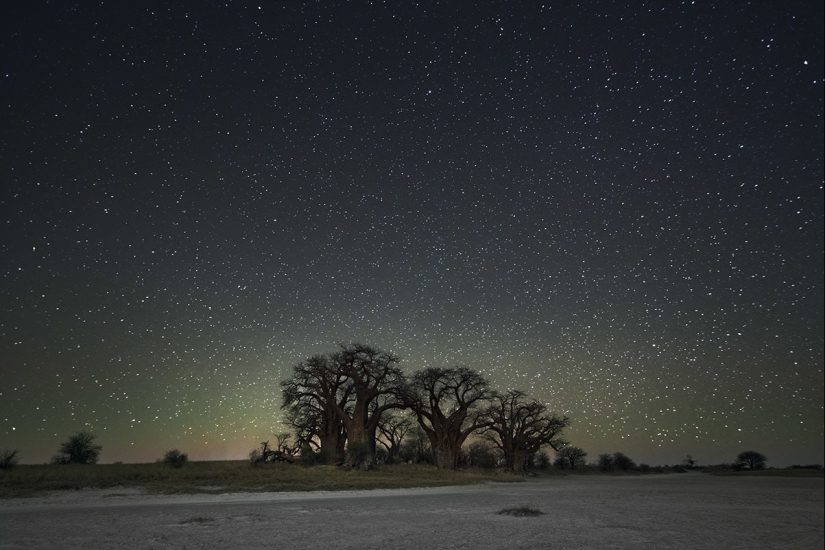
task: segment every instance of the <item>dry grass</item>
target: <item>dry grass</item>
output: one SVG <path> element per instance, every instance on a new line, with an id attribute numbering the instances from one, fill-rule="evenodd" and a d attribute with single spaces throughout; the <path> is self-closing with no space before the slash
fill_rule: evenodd
<path id="1" fill-rule="evenodd" d="M 21 465 L 10 471 L 0 473 L 0 498 L 31 496 L 50 491 L 117 487 L 138 488 L 148 492 L 169 494 L 180 493 L 272 492 L 325 490 L 330 491 L 361 489 L 424 487 L 471 484 L 492 481 L 520 481 L 516 476 L 499 475 L 488 470 L 441 471 L 432 467 L 405 465 L 383 466 L 367 472 L 320 466 L 309 468 L 296 465 L 277 463 L 253 467 L 246 461 L 187 462 L 182 468 L 171 468 L 167 465 L 157 463 L 143 464 L 81 465 Z"/>

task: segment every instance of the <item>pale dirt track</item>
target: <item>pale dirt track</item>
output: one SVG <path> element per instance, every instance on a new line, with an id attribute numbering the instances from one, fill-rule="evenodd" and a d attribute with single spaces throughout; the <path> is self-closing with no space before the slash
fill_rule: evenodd
<path id="1" fill-rule="evenodd" d="M 455 548 L 482 549 L 660 548 L 823 549 L 823 478 L 719 477 L 693 473 L 626 477 L 598 476 L 552 476 L 529 479 L 523 483 L 425 489 L 307 493 L 206 495 L 165 497 L 135 495 L 126 490 L 89 491 L 58 493 L 47 498 L 0 500 L 0 548 L 123 549 L 265 548 L 312 549 L 343 548 L 430 549 Z M 496 514 L 501 509 L 525 505 L 546 512 L 540 517 L 514 517 Z"/>

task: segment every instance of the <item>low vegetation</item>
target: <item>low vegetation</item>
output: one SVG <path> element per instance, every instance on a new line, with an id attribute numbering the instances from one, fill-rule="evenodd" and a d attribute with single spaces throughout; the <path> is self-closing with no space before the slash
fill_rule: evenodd
<path id="1" fill-rule="evenodd" d="M 157 461 L 163 463 L 171 467 L 176 468 L 182 468 L 184 464 L 188 463 L 188 453 L 183 453 L 176 449 L 173 449 L 166 452 L 162 458 Z"/>
<path id="2" fill-rule="evenodd" d="M 7 471 L 11 470 L 19 463 L 18 450 L 3 450 L 0 454 L 0 470 Z"/>
<path id="3" fill-rule="evenodd" d="M 52 462 L 59 465 L 80 464 L 96 464 L 102 450 L 102 446 L 94 443 L 96 436 L 86 431 L 81 431 L 69 436 L 67 440 L 61 444 L 57 454 L 52 458 Z"/>
<path id="4" fill-rule="evenodd" d="M 508 515 L 518 517 L 532 517 L 544 515 L 544 512 L 537 509 L 526 506 L 522 506 L 520 507 L 503 509 L 497 513 L 500 515 Z"/>
<path id="5" fill-rule="evenodd" d="M 429 466 L 405 465 L 388 465 L 377 467 L 368 472 L 324 466 L 309 468 L 278 462 L 252 467 L 248 461 L 215 461 L 211 462 L 188 462 L 184 468 L 171 468 L 165 463 L 86 465 L 21 465 L 0 475 L 0 498 L 34 496 L 48 491 L 119 487 L 138 488 L 150 493 L 166 494 L 199 493 L 262 492 L 373 489 L 444 486 L 470 484 L 493 481 L 521 481 L 520 477 L 500 474 L 490 470 L 470 469 L 459 471 L 444 470 Z"/>

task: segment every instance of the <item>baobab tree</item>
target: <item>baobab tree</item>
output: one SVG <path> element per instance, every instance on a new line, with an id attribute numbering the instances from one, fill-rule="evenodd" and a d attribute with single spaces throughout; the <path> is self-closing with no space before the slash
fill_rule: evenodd
<path id="1" fill-rule="evenodd" d="M 483 414 L 492 394 L 489 388 L 489 383 L 483 376 L 467 367 L 462 366 L 453 368 L 427 368 L 414 374 L 411 379 L 408 404 L 416 415 L 419 424 L 430 440 L 436 467 L 440 469 L 457 469 L 461 449 L 468 436 L 484 426 L 487 419 Z"/>
<path id="2" fill-rule="evenodd" d="M 352 401 L 350 408 L 345 408 L 336 403 L 333 407 L 344 425 L 347 435 L 347 448 L 345 462 L 346 466 L 370 468 L 374 462 L 377 428 L 382 414 L 392 409 L 406 408 L 405 397 L 407 390 L 406 379 L 399 366 L 399 357 L 391 353 L 366 345 L 356 343 L 348 346 L 341 345 L 341 349 L 329 355 L 329 360 L 336 373 L 346 377 L 351 385 Z"/>
<path id="3" fill-rule="evenodd" d="M 351 381 L 327 355 L 316 355 L 294 366 L 291 378 L 281 383 L 283 399 L 282 408 L 286 410 L 286 419 L 295 431 L 300 445 L 311 443 L 314 439 L 318 440 L 318 449 L 323 461 L 330 464 L 340 463 L 343 459 L 347 432 L 342 416 L 349 414 L 354 389 Z"/>
<path id="4" fill-rule="evenodd" d="M 518 473 L 523 472 L 526 456 L 540 450 L 543 446 L 548 445 L 556 451 L 560 450 L 566 443 L 561 437 L 561 432 L 571 423 L 566 416 L 559 417 L 548 412 L 546 405 L 528 398 L 522 391 L 512 390 L 502 394 L 495 393 L 491 399 L 491 403 L 486 412 L 487 420 L 482 435 L 495 444 L 503 452 L 506 468 Z"/>

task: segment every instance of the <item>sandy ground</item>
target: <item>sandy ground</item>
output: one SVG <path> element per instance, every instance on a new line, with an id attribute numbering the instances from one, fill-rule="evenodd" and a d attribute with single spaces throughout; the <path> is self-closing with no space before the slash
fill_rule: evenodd
<path id="1" fill-rule="evenodd" d="M 488 549 L 655 548 L 823 549 L 824 500 L 823 478 L 721 477 L 692 473 L 642 476 L 550 476 L 530 479 L 524 483 L 422 489 L 333 492 L 163 496 L 142 495 L 132 490 L 59 492 L 44 498 L 0 500 L 0 549 L 17 548 L 107 549 L 284 548 Z M 501 509 L 522 506 L 537 508 L 546 514 L 536 517 L 515 517 L 497 514 Z"/>

